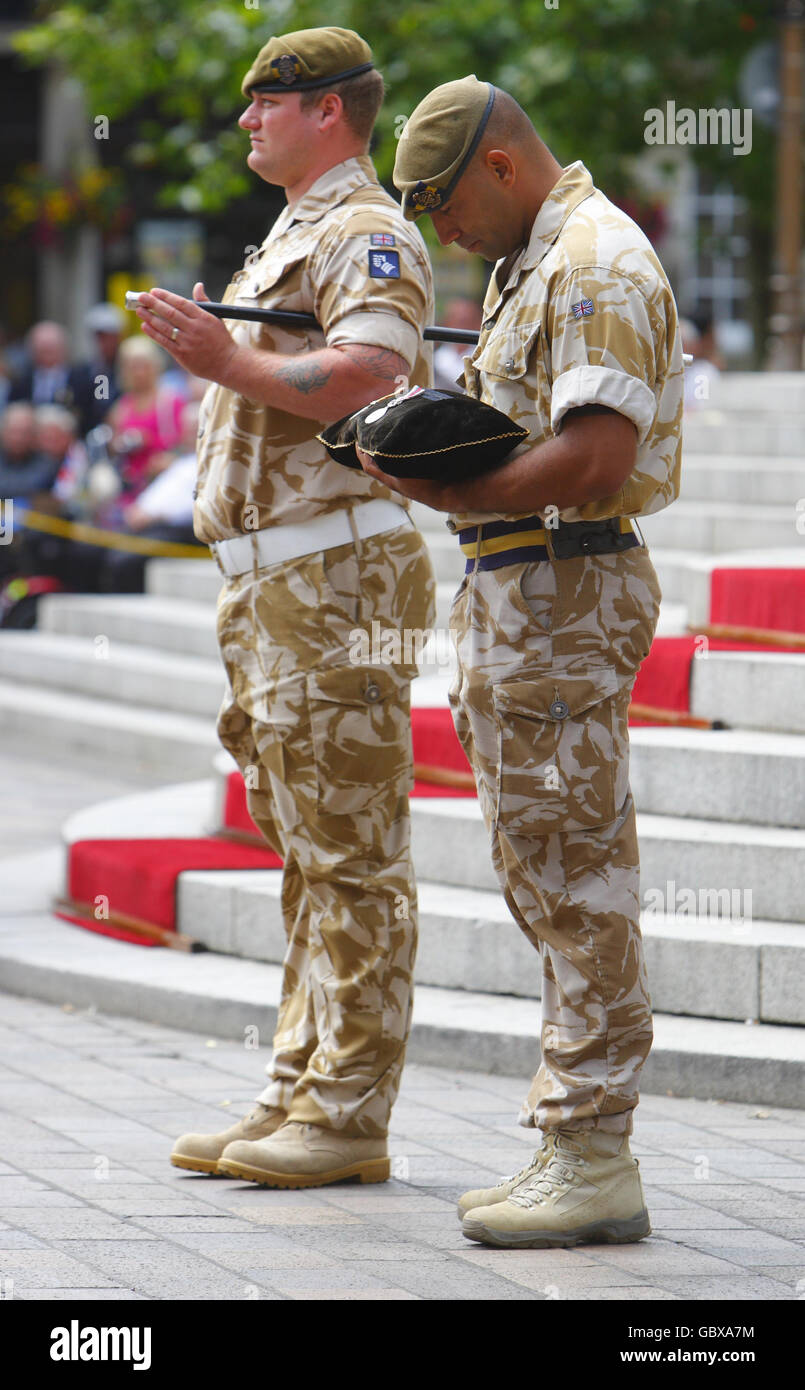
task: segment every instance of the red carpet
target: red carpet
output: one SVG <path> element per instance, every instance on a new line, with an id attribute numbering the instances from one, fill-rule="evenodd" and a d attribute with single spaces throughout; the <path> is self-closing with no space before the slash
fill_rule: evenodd
<path id="1" fill-rule="evenodd" d="M 773 569 L 717 568 L 712 571 L 710 622 L 757 627 L 789 632 L 805 633 L 805 568 Z"/>
<path id="2" fill-rule="evenodd" d="M 282 860 L 265 845 L 243 845 L 216 838 L 155 840 L 135 839 L 78 841 L 69 848 L 68 891 L 71 899 L 119 914 L 136 917 L 167 930 L 176 930 L 176 880 L 184 870 L 243 869 L 271 869 L 281 867 Z M 138 935 L 104 919 L 59 911 L 57 915 L 95 932 L 139 944 L 151 944 Z"/>

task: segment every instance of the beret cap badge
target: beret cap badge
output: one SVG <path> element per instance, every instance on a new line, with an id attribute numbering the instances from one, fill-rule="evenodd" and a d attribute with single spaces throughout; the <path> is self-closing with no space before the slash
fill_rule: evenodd
<path id="1" fill-rule="evenodd" d="M 284 54 L 270 62 L 269 67 L 269 75 L 285 85 L 291 85 L 302 70 L 301 63 L 296 54 Z"/>
<path id="2" fill-rule="evenodd" d="M 434 185 L 419 181 L 410 194 L 410 204 L 418 211 L 422 212 L 441 206 L 442 200 L 442 192 Z"/>

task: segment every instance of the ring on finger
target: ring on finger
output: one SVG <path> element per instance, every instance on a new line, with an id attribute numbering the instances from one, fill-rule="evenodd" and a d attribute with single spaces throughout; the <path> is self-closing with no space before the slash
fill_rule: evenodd
<path id="1" fill-rule="evenodd" d="M 177 341 L 179 334 L 179 328 L 176 326 L 174 326 L 171 331 L 171 341 Z"/>

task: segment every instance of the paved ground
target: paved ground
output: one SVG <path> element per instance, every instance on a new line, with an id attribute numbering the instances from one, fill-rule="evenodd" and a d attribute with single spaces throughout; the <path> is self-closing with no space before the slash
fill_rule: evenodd
<path id="1" fill-rule="evenodd" d="M 172 1138 L 183 1129 L 221 1129 L 247 1109 L 260 1083 L 264 1055 L 244 1046 L 123 1019 L 0 995 L 0 1296 L 22 1299 L 371 1299 L 613 1299 L 790 1300 L 805 1296 L 805 1112 L 646 1096 L 640 1106 L 634 1149 L 640 1158 L 655 1234 L 640 1245 L 561 1251 L 497 1251 L 469 1244 L 461 1236 L 453 1205 L 461 1190 L 518 1168 L 531 1151 L 534 1137 L 513 1123 L 525 1081 L 409 1065 L 391 1129 L 394 1180 L 372 1187 L 346 1185 L 305 1192 L 275 1192 L 232 1180 L 182 1173 L 166 1162 Z"/>

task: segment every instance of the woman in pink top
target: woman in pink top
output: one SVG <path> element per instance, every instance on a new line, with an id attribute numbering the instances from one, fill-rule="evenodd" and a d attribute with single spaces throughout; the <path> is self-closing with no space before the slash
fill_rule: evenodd
<path id="1" fill-rule="evenodd" d="M 125 505 L 131 502 L 170 460 L 164 454 L 176 446 L 181 436 L 181 415 L 185 400 L 176 392 L 159 384 L 165 362 L 160 349 L 148 339 L 131 338 L 124 341 L 119 351 L 119 369 L 124 392 L 109 412 L 108 421 L 114 432 L 111 446 L 122 483 L 118 504 Z"/>

